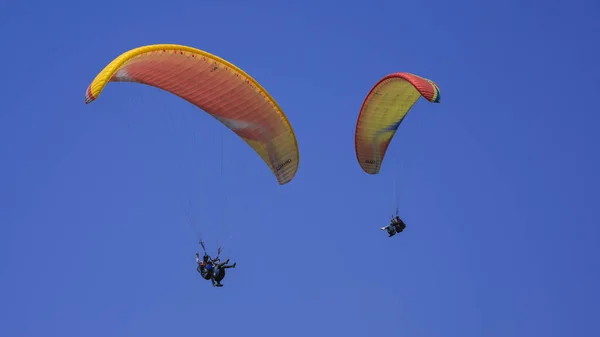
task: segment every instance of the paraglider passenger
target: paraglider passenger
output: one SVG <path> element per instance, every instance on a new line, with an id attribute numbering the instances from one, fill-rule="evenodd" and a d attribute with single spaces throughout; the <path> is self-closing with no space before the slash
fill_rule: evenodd
<path id="1" fill-rule="evenodd" d="M 220 283 L 225 276 L 226 272 L 224 271 L 229 268 L 235 268 L 236 264 L 236 263 L 231 264 L 233 265 L 227 265 L 228 261 L 229 263 L 229 259 L 228 259 L 224 262 L 222 264 L 218 258 L 215 262 L 215 267 L 212 280 L 213 286 L 220 287 L 224 286 Z"/>
<path id="2" fill-rule="evenodd" d="M 235 262 L 231 265 L 227 265 L 228 262 L 229 264 L 229 260 L 228 258 L 225 262 L 221 263 L 220 264 L 220 260 L 217 260 L 216 263 L 217 268 L 235 268 L 236 264 L 236 262 Z"/>

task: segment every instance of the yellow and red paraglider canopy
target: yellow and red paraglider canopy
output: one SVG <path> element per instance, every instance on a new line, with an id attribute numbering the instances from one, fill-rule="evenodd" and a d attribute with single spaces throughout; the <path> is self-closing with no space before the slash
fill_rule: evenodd
<path id="1" fill-rule="evenodd" d="M 286 116 L 273 98 L 259 83 L 238 67 L 216 56 L 201 50 L 186 46 L 171 44 L 159 44 L 140 47 L 127 51 L 112 61 L 99 73 L 86 90 L 85 99 L 86 104 L 96 100 L 108 82 L 134 82 L 149 85 L 165 90 L 186 100 L 216 118 L 248 143 L 267 164 L 281 185 L 288 183 L 296 174 L 299 162 L 299 150 L 294 132 Z"/>
<path id="2" fill-rule="evenodd" d="M 439 103 L 441 98 L 439 87 L 432 81 L 410 73 L 401 72 L 387 75 L 378 82 L 371 90 L 363 102 L 357 121 L 355 135 L 355 148 L 357 159 L 362 169 L 369 174 L 378 174 L 384 157 L 390 142 L 408 112 L 421 96 L 434 103 Z"/>

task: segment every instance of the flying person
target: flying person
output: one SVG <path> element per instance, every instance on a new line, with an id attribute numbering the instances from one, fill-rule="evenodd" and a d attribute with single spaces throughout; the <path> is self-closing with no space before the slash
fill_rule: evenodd
<path id="1" fill-rule="evenodd" d="M 205 280 L 212 280 L 213 278 L 214 267 L 214 263 L 210 257 L 205 253 L 202 260 L 200 260 L 199 255 L 199 253 L 196 253 L 197 270 Z"/>
<path id="2" fill-rule="evenodd" d="M 406 227 L 406 225 L 401 218 L 397 215 L 396 216 L 392 216 L 390 223 L 390 224 L 384 227 L 380 228 L 382 230 L 386 230 L 389 235 L 388 237 L 391 237 L 398 233 L 402 232 Z"/>
<path id="3" fill-rule="evenodd" d="M 224 262 L 222 264 L 218 258 L 216 262 L 216 267 L 219 268 L 235 268 L 235 267 L 237 263 L 235 262 L 231 265 L 226 265 L 229 263 L 230 259 L 228 259 Z"/>
<path id="4" fill-rule="evenodd" d="M 381 230 L 385 230 L 387 231 L 389 235 L 388 237 L 391 237 L 395 235 L 396 233 L 396 221 L 394 217 L 392 217 L 390 224 L 384 227 L 380 228 Z"/>
<path id="5" fill-rule="evenodd" d="M 224 262 L 222 264 L 218 258 L 215 262 L 215 266 L 213 276 L 212 278 L 213 286 L 220 287 L 224 286 L 221 283 L 221 282 L 225 276 L 226 272 L 225 270 L 229 268 L 235 268 L 237 263 L 236 262 L 231 265 L 226 265 L 229 263 L 229 259 L 228 259 Z"/>
<path id="6" fill-rule="evenodd" d="M 402 219 L 397 215 L 395 217 L 395 231 L 398 233 L 402 232 L 406 227 L 406 225 Z"/>

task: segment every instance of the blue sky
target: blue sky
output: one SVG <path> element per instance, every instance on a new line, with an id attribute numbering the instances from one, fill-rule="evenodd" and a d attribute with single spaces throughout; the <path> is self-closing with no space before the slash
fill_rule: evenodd
<path id="1" fill-rule="evenodd" d="M 599 197 L 598 68 L 598 4 L 591 1 L 515 1 L 343 2 L 325 1 L 199 1 L 57 2 L 8 0 L 0 11 L 0 35 L 3 41 L 0 119 L 0 336 L 257 336 L 320 336 L 531 337 L 598 336 L 599 282 L 597 209 Z M 200 48 L 231 61 L 259 81 L 278 100 L 294 127 L 300 147 L 300 168 L 293 182 L 281 187 L 260 158 L 242 141 L 203 112 L 175 96 L 141 85 L 112 83 L 92 105 L 84 105 L 84 90 L 97 73 L 112 59 L 128 49 L 154 43 L 178 43 Z M 401 70 L 436 80 L 442 91 L 441 105 L 418 101 L 390 145 L 380 176 L 363 173 L 355 159 L 353 137 L 357 114 L 365 95 L 382 76 Z M 195 272 L 196 235 L 186 220 L 186 208 L 213 252 L 219 239 L 225 242 L 223 255 L 239 263 L 225 278 L 223 288 L 213 288 Z M 395 180 L 400 210 L 408 226 L 405 233 L 390 239 L 378 227 L 385 225 L 393 209 Z"/>

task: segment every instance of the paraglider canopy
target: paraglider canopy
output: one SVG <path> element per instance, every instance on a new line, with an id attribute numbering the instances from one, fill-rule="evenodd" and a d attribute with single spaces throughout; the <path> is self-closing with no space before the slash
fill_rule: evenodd
<path id="1" fill-rule="evenodd" d="M 271 96 L 259 83 L 238 67 L 216 56 L 201 50 L 186 46 L 171 44 L 157 44 L 136 48 L 123 53 L 107 65 L 96 77 L 88 87 L 85 94 L 86 104 L 96 100 L 108 82 L 134 82 L 149 85 L 165 90 L 186 100 L 214 117 L 234 132 L 253 148 L 269 167 L 281 185 L 290 182 L 297 172 L 299 161 L 299 153 L 295 134 L 287 118 L 279 106 Z"/>
<path id="2" fill-rule="evenodd" d="M 387 149 L 396 131 L 411 108 L 421 96 L 433 103 L 439 103 L 441 98 L 439 87 L 431 80 L 412 74 L 403 72 L 386 75 L 373 87 L 363 102 L 357 121 L 355 135 L 355 148 L 357 159 L 362 169 L 369 174 L 378 174 Z"/>

